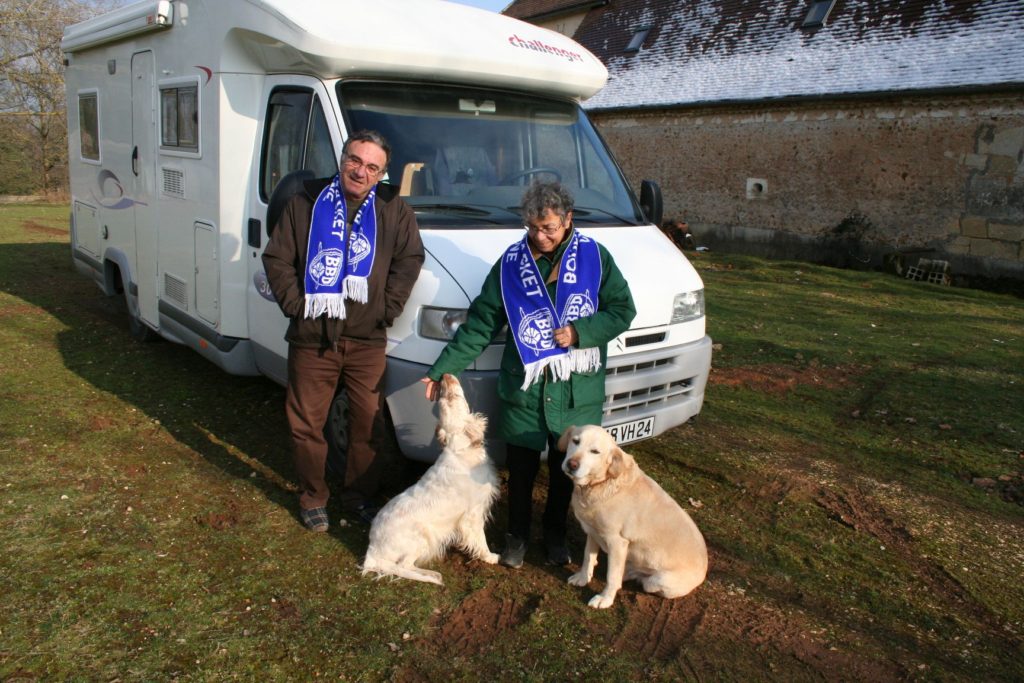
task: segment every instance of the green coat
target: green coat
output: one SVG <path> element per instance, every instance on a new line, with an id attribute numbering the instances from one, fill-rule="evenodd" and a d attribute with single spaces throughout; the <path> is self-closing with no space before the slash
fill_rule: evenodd
<path id="1" fill-rule="evenodd" d="M 569 381 L 552 381 L 548 373 L 524 392 L 521 388 L 526 374 L 512 335 L 507 335 L 498 380 L 498 395 L 501 405 L 498 436 L 508 443 L 536 450 L 544 450 L 550 435 L 559 436 L 569 425 L 600 424 L 605 396 L 605 374 L 608 342 L 627 330 L 636 312 L 628 285 L 608 251 L 598 243 L 602 268 L 597 310 L 593 316 L 572 322 L 578 335 L 580 348 L 600 347 L 601 368 L 591 373 L 574 373 Z M 471 303 L 467 321 L 463 323 L 427 373 L 428 377 L 436 381 L 444 374 L 459 374 L 481 354 L 495 336 L 507 323 L 501 292 L 499 259 L 491 269 L 478 296 Z M 537 261 L 540 274 L 546 281 L 569 241 L 570 232 L 552 258 L 540 257 Z M 554 300 L 556 283 L 551 281 L 547 286 L 549 294 Z"/>

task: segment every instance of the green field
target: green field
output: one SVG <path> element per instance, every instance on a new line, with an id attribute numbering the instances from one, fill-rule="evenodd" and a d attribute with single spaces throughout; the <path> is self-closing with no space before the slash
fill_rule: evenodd
<path id="1" fill-rule="evenodd" d="M 711 568 L 707 582 L 691 595 L 671 602 L 643 594 L 630 583 L 610 610 L 590 610 L 585 602 L 603 582 L 603 565 L 587 590 L 567 585 L 568 569 L 547 567 L 535 547 L 520 571 L 474 563 L 455 551 L 439 564 L 445 587 L 362 578 L 358 571 L 368 529 L 353 522 L 320 535 L 306 533 L 297 520 L 281 388 L 265 379 L 230 377 L 184 346 L 133 342 L 121 302 L 109 300 L 71 267 L 66 206 L 0 206 L 0 597 L 0 679 L 6 681 L 623 680 L 686 681 L 944 680 L 1019 681 L 1024 677 L 1024 300 L 1014 296 L 910 282 L 886 275 L 712 253 L 692 254 L 706 286 L 708 329 L 717 346 L 703 413 L 689 424 L 626 450 L 692 515 L 708 540 Z M 409 473 L 389 444 L 391 494 L 409 483 Z M 487 531 L 494 550 L 504 536 L 504 501 Z M 577 560 L 583 543 L 577 528 L 570 538 Z"/>

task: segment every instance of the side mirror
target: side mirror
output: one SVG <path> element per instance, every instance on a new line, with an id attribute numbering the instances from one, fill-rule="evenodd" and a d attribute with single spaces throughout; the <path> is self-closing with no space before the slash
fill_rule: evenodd
<path id="1" fill-rule="evenodd" d="M 663 216 L 663 201 L 661 191 L 659 186 L 654 180 L 643 180 L 641 184 L 640 199 L 641 208 L 647 220 L 656 226 L 660 226 Z"/>

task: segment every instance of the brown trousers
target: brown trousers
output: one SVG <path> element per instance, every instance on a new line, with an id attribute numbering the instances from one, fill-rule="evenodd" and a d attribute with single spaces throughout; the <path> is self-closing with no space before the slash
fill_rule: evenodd
<path id="1" fill-rule="evenodd" d="M 325 475 L 327 444 L 323 433 L 332 400 L 340 381 L 348 393 L 348 447 L 344 488 L 341 494 L 344 505 L 354 507 L 377 493 L 380 481 L 380 468 L 372 441 L 380 420 L 383 373 L 386 365 L 385 348 L 345 340 L 337 342 L 337 350 L 289 347 L 286 413 L 293 443 L 293 455 L 300 492 L 300 508 L 307 509 L 325 506 L 329 496 Z"/>

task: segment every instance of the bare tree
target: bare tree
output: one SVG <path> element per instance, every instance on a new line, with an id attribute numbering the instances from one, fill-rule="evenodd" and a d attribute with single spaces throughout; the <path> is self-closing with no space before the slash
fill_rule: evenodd
<path id="1" fill-rule="evenodd" d="M 49 193 L 66 186 L 66 174 L 56 172 L 66 167 L 67 147 L 67 128 L 63 73 L 64 69 L 60 43 L 65 26 L 95 15 L 115 4 L 108 2 L 99 3 L 86 0 L 0 0 L 0 128 L 7 164 L 16 170 L 14 185 L 24 187 L 27 181 L 35 192 Z M 0 177 L 0 194 L 9 191 L 11 183 Z"/>

